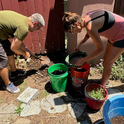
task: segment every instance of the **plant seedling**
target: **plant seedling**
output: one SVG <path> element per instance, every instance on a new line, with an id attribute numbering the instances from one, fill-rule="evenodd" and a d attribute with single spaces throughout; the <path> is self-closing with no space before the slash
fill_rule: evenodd
<path id="1" fill-rule="evenodd" d="M 0 98 L 0 104 L 3 102 L 4 98 Z"/>
<path id="2" fill-rule="evenodd" d="M 24 82 L 20 85 L 20 89 L 22 93 L 25 87 L 26 83 L 27 82 Z"/>
<path id="3" fill-rule="evenodd" d="M 87 92 L 89 96 L 97 100 L 99 99 L 103 99 L 104 97 L 104 89 L 102 88 L 94 88 L 92 91 L 88 92 Z"/>
<path id="4" fill-rule="evenodd" d="M 15 114 L 19 114 L 20 115 L 22 110 L 24 109 L 22 108 L 21 107 L 22 102 L 19 102 L 19 104 L 17 108 L 16 110 L 15 108 Z"/>

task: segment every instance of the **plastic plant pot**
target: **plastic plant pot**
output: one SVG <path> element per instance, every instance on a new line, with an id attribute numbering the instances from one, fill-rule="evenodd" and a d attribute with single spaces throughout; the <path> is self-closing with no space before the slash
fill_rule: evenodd
<path id="1" fill-rule="evenodd" d="M 50 80 L 52 85 L 53 90 L 57 92 L 64 92 L 66 88 L 67 81 L 68 75 L 68 68 L 65 64 L 61 63 L 56 63 L 58 64 L 55 64 L 49 67 L 48 70 L 48 75 L 50 76 Z M 62 74 L 56 75 L 51 73 L 54 72 L 56 70 L 61 70 L 65 72 Z"/>
<path id="2" fill-rule="evenodd" d="M 108 96 L 108 92 L 106 88 L 99 84 L 94 83 L 90 83 L 86 85 L 85 88 L 85 96 L 87 104 L 89 107 L 95 110 L 99 110 L 100 109 L 107 98 Z M 89 92 L 90 92 L 94 89 L 96 88 L 100 88 L 104 89 L 103 96 L 104 94 L 104 98 L 102 99 L 100 99 L 96 100 L 96 99 L 89 96 L 88 93 Z"/>
<path id="3" fill-rule="evenodd" d="M 65 59 L 66 64 L 70 67 L 75 68 L 77 68 L 82 66 L 87 62 L 84 63 L 80 66 L 76 66 L 75 64 L 78 59 L 83 58 L 87 56 L 87 55 L 88 54 L 83 51 L 78 51 L 80 52 L 75 52 L 68 55 Z"/>

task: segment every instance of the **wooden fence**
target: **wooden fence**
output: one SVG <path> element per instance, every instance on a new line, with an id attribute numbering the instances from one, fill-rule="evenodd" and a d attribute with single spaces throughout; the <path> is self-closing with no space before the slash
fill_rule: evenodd
<path id="1" fill-rule="evenodd" d="M 65 49 L 65 39 L 62 22 L 62 18 L 64 11 L 64 0 L 0 0 L 0 10 L 12 10 L 17 12 L 26 16 L 29 16 L 33 14 L 34 13 L 39 13 L 44 17 L 45 21 L 45 28 L 44 26 L 43 31 L 44 32 L 40 31 L 29 32 L 28 35 L 23 42 L 25 43 L 29 50 L 31 50 L 31 52 L 39 54 L 40 53 L 44 53 L 45 50 L 47 53 L 59 51 L 64 51 Z"/>
<path id="2" fill-rule="evenodd" d="M 115 4 L 113 12 L 114 10 L 114 14 L 115 13 L 124 17 L 124 0 L 115 0 Z"/>

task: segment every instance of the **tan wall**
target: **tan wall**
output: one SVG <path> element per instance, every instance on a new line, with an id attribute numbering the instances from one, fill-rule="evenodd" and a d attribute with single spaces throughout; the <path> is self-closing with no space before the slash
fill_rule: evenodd
<path id="1" fill-rule="evenodd" d="M 114 6 L 114 4 L 115 0 L 68 0 L 68 11 L 77 13 L 78 14 L 82 16 L 84 16 L 87 12 L 92 11 L 96 9 L 103 9 L 108 10 L 112 12 L 113 12 Z M 85 29 L 83 29 L 81 33 L 77 34 L 72 34 L 68 33 L 67 51 L 68 53 L 69 54 L 73 52 L 74 52 L 74 48 L 76 47 L 77 43 L 79 43 L 82 38 L 83 38 L 86 33 Z M 95 46 L 91 38 L 86 42 L 86 43 L 81 46 L 81 50 L 87 52 L 85 53 L 90 54 L 94 49 L 95 51 Z M 90 61 L 94 61 L 98 63 L 101 57 L 102 59 L 104 54 L 103 52 L 101 55 L 100 55 L 96 58 Z M 101 36 L 104 45 L 104 49 L 105 48 L 107 41 L 107 39 L 102 37 Z"/>

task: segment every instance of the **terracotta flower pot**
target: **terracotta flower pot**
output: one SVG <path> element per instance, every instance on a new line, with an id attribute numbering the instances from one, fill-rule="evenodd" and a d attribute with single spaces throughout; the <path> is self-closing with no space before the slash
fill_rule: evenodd
<path id="1" fill-rule="evenodd" d="M 95 110 L 97 110 L 101 108 L 105 100 L 107 99 L 108 95 L 108 90 L 107 92 L 106 88 L 99 84 L 94 83 L 90 83 L 86 85 L 85 88 L 85 95 L 86 101 L 89 107 Z M 96 88 L 101 88 L 105 91 L 103 93 L 102 91 L 104 98 L 100 99 L 96 99 L 91 97 L 91 96 L 88 95 L 88 92 L 90 92 L 94 89 Z"/>

